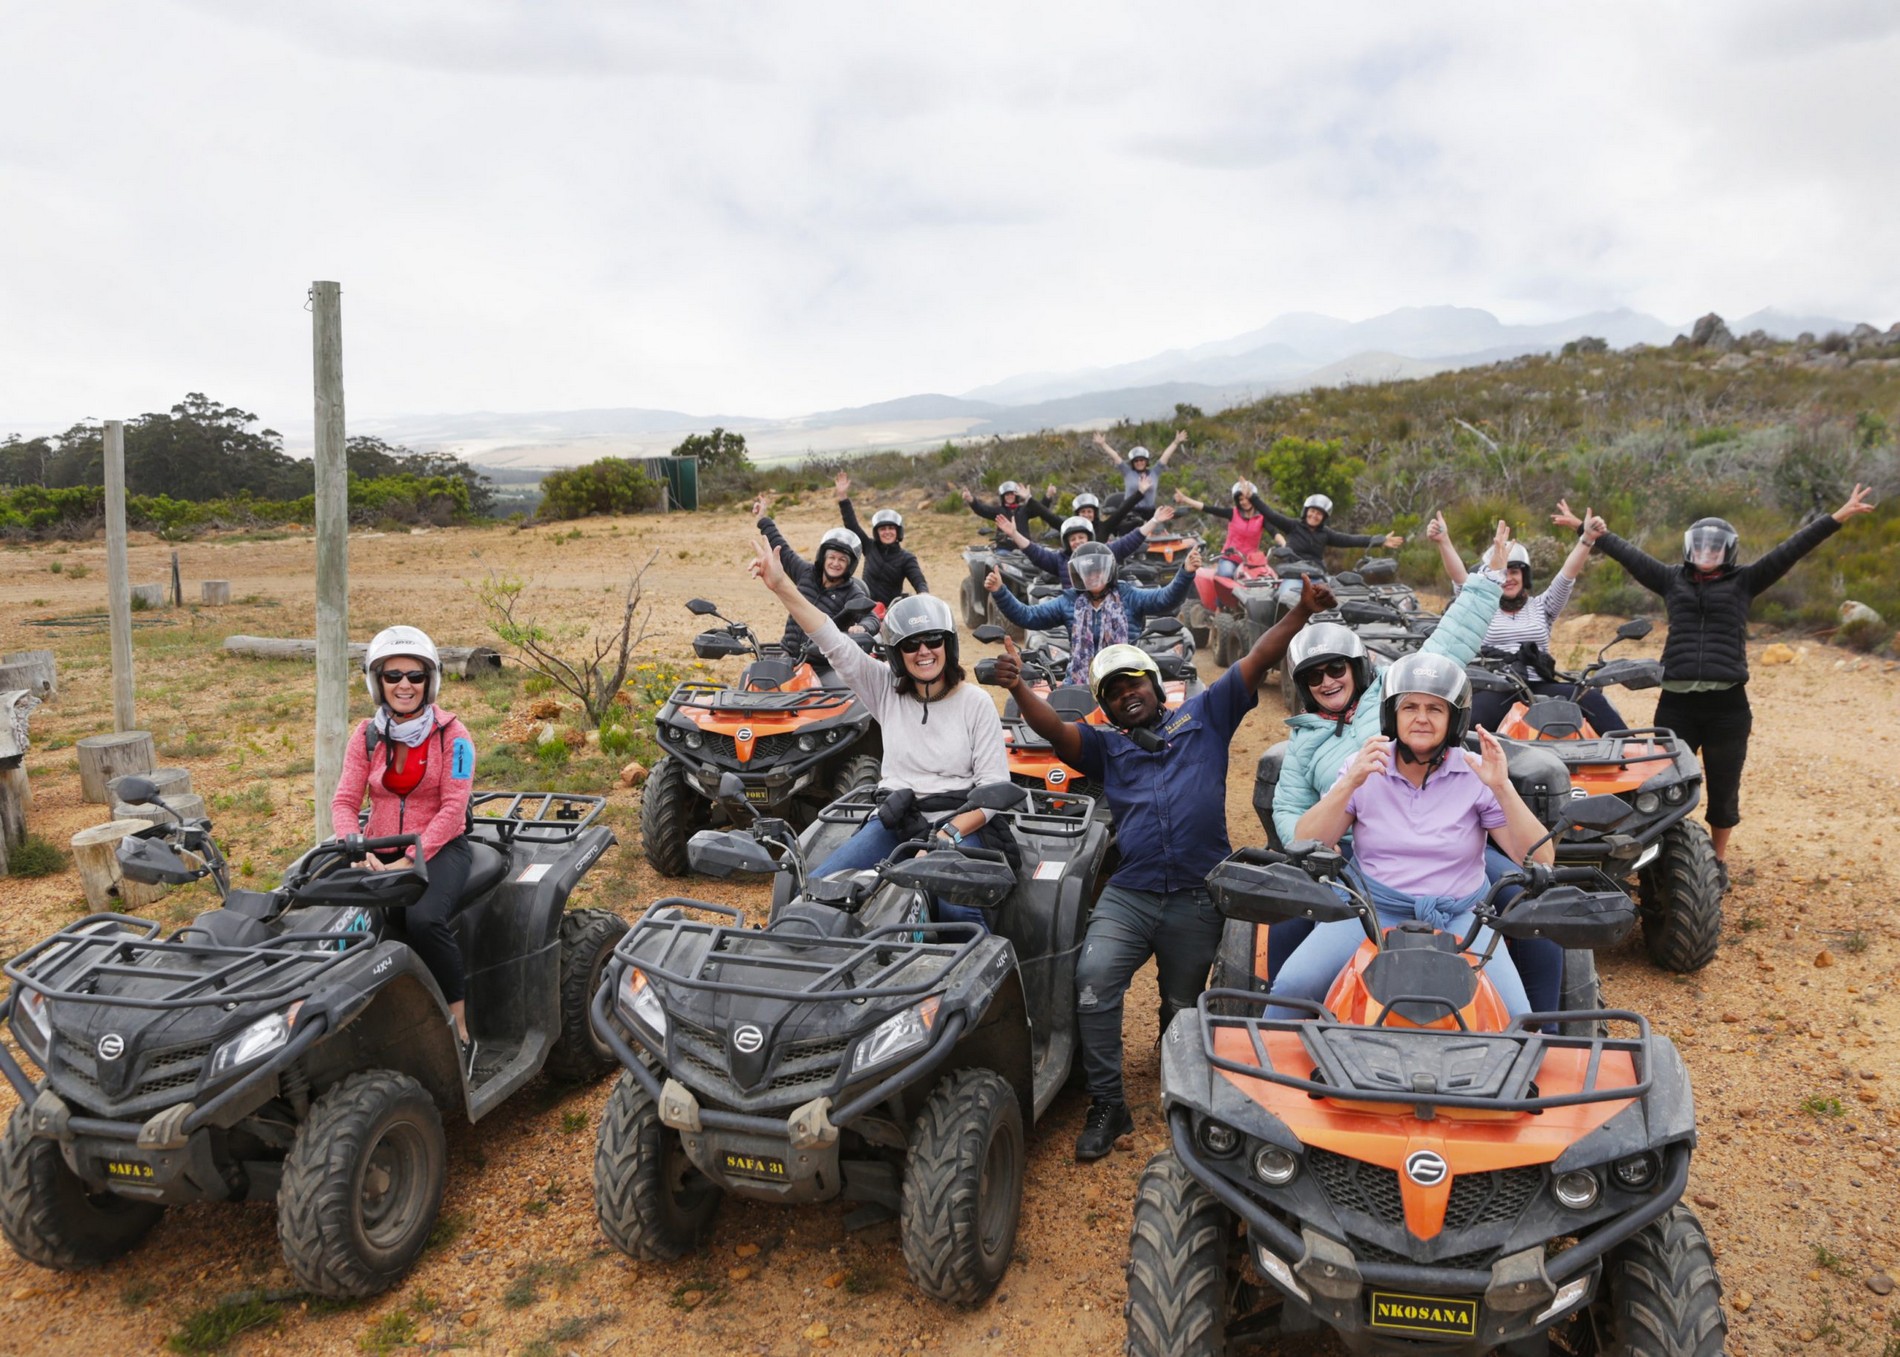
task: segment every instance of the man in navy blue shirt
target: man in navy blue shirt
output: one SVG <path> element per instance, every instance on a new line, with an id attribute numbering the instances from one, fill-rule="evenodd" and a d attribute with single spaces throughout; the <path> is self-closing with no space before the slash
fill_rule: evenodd
<path id="1" fill-rule="evenodd" d="M 1159 666 L 1136 646 L 1105 647 L 1091 666 L 1091 688 L 1112 726 L 1065 722 L 1023 679 L 1012 642 L 997 662 L 994 683 L 1010 690 L 1027 725 L 1049 742 L 1055 755 L 1102 786 L 1115 821 L 1121 864 L 1094 908 L 1077 968 L 1077 1002 L 1083 1066 L 1092 1103 L 1074 1152 L 1078 1161 L 1098 1160 L 1135 1127 L 1124 1100 L 1122 1080 L 1122 1000 L 1133 974 L 1153 955 L 1157 964 L 1163 1028 L 1175 1012 L 1196 1002 L 1218 949 L 1224 921 L 1205 887 L 1206 875 L 1231 852 L 1225 825 L 1229 745 L 1241 721 L 1257 703 L 1257 688 L 1311 615 L 1335 606 L 1327 587 L 1308 576 L 1299 602 L 1215 683 L 1174 711 L 1166 710 Z"/>

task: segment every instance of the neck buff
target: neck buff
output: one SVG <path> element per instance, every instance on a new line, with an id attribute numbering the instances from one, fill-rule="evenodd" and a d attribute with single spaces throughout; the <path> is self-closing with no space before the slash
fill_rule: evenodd
<path id="1" fill-rule="evenodd" d="M 379 705 L 373 720 L 378 733 L 388 739 L 398 741 L 411 748 L 418 746 L 431 734 L 435 726 L 434 705 L 426 702 L 417 714 L 406 719 L 395 718 L 386 705 Z"/>

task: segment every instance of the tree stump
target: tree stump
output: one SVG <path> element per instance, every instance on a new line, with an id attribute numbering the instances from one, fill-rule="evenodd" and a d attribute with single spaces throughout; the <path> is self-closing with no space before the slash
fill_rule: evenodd
<path id="1" fill-rule="evenodd" d="M 167 600 L 167 589 L 165 583 L 143 584 L 130 586 L 130 597 L 135 608 L 158 609 L 165 607 Z"/>
<path id="2" fill-rule="evenodd" d="M 224 606 L 230 603 L 230 582 L 223 580 L 206 580 L 201 582 L 201 599 L 203 604 L 209 606 Z"/>
<path id="3" fill-rule="evenodd" d="M 120 790 L 120 785 L 126 776 L 141 776 L 153 783 L 159 794 L 169 800 L 175 795 L 185 795 L 192 792 L 190 771 L 180 767 L 164 767 L 137 774 L 125 774 L 113 777 L 107 784 L 107 790 L 113 803 L 123 800 Z"/>
<path id="4" fill-rule="evenodd" d="M 27 689 L 43 700 L 49 700 L 57 696 L 57 677 L 54 656 L 50 650 L 34 650 L 0 654 L 0 690 Z"/>
<path id="5" fill-rule="evenodd" d="M 150 907 L 167 893 L 169 887 L 123 880 L 116 854 L 118 844 L 123 838 L 149 828 L 144 820 L 117 820 L 84 829 L 72 836 L 71 847 L 88 904 L 96 911 L 118 908 L 134 911 Z"/>
<path id="6" fill-rule="evenodd" d="M 140 820 L 149 823 L 172 822 L 171 817 L 156 805 L 136 804 L 115 801 L 110 805 L 114 820 Z M 206 812 L 204 798 L 188 791 L 162 794 L 168 808 L 186 820 L 204 817 Z"/>
<path id="7" fill-rule="evenodd" d="M 26 813 L 31 801 L 29 780 L 24 766 L 0 766 L 0 875 L 5 874 L 11 849 L 23 842 L 26 832 Z"/>
<path id="8" fill-rule="evenodd" d="M 81 738 L 76 745 L 84 801 L 95 804 L 110 804 L 112 798 L 109 788 L 110 779 L 128 773 L 148 774 L 156 767 L 152 734 L 142 731 L 124 731 Z"/>

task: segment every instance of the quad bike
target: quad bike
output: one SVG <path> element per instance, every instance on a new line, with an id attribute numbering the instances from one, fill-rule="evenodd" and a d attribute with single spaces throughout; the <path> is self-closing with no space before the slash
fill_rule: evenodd
<path id="1" fill-rule="evenodd" d="M 700 871 L 776 873 L 775 901 L 766 927 L 749 926 L 742 910 L 679 897 L 656 902 L 623 939 L 593 1006 L 595 1029 L 626 1066 L 600 1123 L 595 1162 L 596 1207 L 606 1237 L 636 1259 L 675 1259 L 702 1241 L 724 1196 L 794 1204 L 841 1199 L 861 1204 L 848 1229 L 896 1217 L 904 1260 L 917 1287 L 938 1300 L 975 1306 L 993 1291 L 1011 1260 L 1024 1180 L 1024 1132 L 1048 1107 L 1078 1059 L 1072 997 L 1075 958 L 1109 831 L 1090 815 L 1050 814 L 1047 796 L 1004 784 L 978 789 L 967 803 L 997 810 L 987 834 L 1006 851 L 907 842 L 875 869 L 814 879 L 805 875 L 877 813 L 882 793 L 865 789 L 834 804 L 798 839 L 784 820 L 759 819 L 749 831 L 701 831 L 692 847 Z M 932 896 L 984 909 L 989 925 L 928 922 Z"/>
<path id="2" fill-rule="evenodd" d="M 856 787 L 877 783 L 882 745 L 871 715 L 847 686 L 827 681 L 811 660 L 815 645 L 791 652 L 760 640 L 749 625 L 723 618 L 711 601 L 693 598 L 686 605 L 695 615 L 716 617 L 726 625 L 699 633 L 692 646 L 702 660 L 745 654 L 754 657 L 730 687 L 706 680 L 687 680 L 676 687 L 656 716 L 656 735 L 667 753 L 654 764 L 644 789 L 641 811 L 643 850 L 649 864 L 666 876 L 683 876 L 688 870 L 687 844 L 692 833 L 718 819 L 717 790 L 727 771 L 739 774 L 746 802 L 804 825 L 819 806 Z M 846 617 L 863 618 L 871 607 Z M 851 632 L 863 645 L 869 636 Z"/>
<path id="3" fill-rule="evenodd" d="M 1713 848 L 1705 828 L 1687 817 L 1699 805 L 1703 774 L 1698 759 L 1672 731 L 1658 727 L 1606 732 L 1595 731 L 1575 699 L 1587 689 L 1620 686 L 1634 690 L 1653 688 L 1662 681 L 1659 661 L 1604 659 L 1610 648 L 1622 641 L 1640 639 L 1652 630 L 1648 618 L 1626 621 L 1590 664 L 1578 673 L 1551 671 L 1555 681 L 1574 685 L 1569 698 L 1535 694 L 1512 656 L 1489 651 L 1467 669 L 1475 690 L 1515 693 L 1517 699 L 1496 732 L 1510 753 L 1527 746 L 1557 757 L 1565 766 L 1572 796 L 1614 792 L 1632 803 L 1635 818 L 1620 831 L 1638 839 L 1646 850 L 1625 872 L 1634 877 L 1644 944 L 1653 963 L 1672 972 L 1694 972 L 1711 962 L 1719 947 L 1722 922 L 1722 892 Z M 1602 837 L 1580 827 L 1557 842 L 1557 856 L 1561 864 L 1601 864 L 1606 860 Z"/>
<path id="4" fill-rule="evenodd" d="M 1211 1357 L 1243 1343 L 1330 1332 L 1352 1353 L 1568 1353 L 1717 1357 L 1726 1337 L 1719 1282 L 1706 1234 L 1682 1198 L 1697 1137 L 1689 1075 L 1676 1049 L 1634 1012 L 1604 1009 L 1510 1018 L 1469 942 L 1416 923 L 1380 931 L 1372 906 L 1347 883 L 1340 854 L 1303 841 L 1284 854 L 1243 849 L 1210 873 L 1208 887 L 1227 917 L 1259 925 L 1295 917 L 1359 921 L 1368 936 L 1320 1004 L 1237 988 L 1212 989 L 1168 1027 L 1159 1080 L 1173 1145 L 1148 1163 L 1138 1186 L 1128 1267 L 1127 1353 Z M 1635 922 L 1631 900 L 1592 868 L 1527 865 L 1497 884 L 1477 913 L 1499 936 L 1547 937 L 1573 949 L 1613 946 Z M 1612 833 L 1630 808 L 1608 796 L 1573 802 L 1559 824 Z M 1541 1025 L 1559 1018 L 1585 1028 L 1580 1035 L 1547 1035 Z M 1494 903 L 1508 884 L 1524 893 L 1503 909 Z M 1299 1018 L 1268 1016 L 1275 1004 Z"/>
<path id="5" fill-rule="evenodd" d="M 572 887 L 614 841 L 597 796 L 484 792 L 472 798 L 472 864 L 464 905 L 451 922 L 467 969 L 466 1014 L 474 1044 L 461 1048 L 434 977 L 403 939 L 402 913 L 426 888 L 426 864 L 381 871 L 351 866 L 368 852 L 415 847 L 417 835 L 329 840 L 296 859 L 274 891 L 234 889 L 207 820 L 163 822 L 119 845 L 122 874 L 135 882 L 179 884 L 211 876 L 222 903 L 166 938 L 150 920 L 99 912 L 68 925 L 5 964 L 11 988 L 3 1007 L 15 1041 L 43 1074 L 34 1082 L 1 1046 L 0 1067 L 20 1099 L 0 1143 L 0 1231 L 22 1259 L 65 1271 L 102 1266 L 135 1246 L 169 1206 L 209 1201 L 275 1201 L 282 1253 L 299 1288 L 328 1297 L 362 1298 L 394 1286 L 422 1251 L 436 1221 L 447 1170 L 443 1117 L 483 1118 L 544 1069 L 562 1080 L 594 1080 L 613 1068 L 613 1055 L 588 1024 L 589 1001 L 626 926 L 614 913 L 563 909 Z M 164 808 L 151 782 L 127 778 L 121 796 Z"/>
<path id="6" fill-rule="evenodd" d="M 1000 548 L 992 542 L 963 549 L 962 556 L 967 569 L 960 587 L 960 600 L 965 626 L 971 630 L 986 624 L 1003 625 L 1020 640 L 1021 630 L 1008 622 L 990 598 L 984 583 L 991 568 L 997 569 L 1005 588 L 1027 603 L 1061 590 L 1060 582 L 1037 566 L 1023 553 L 1005 546 Z M 980 529 L 978 534 L 995 539 L 995 529 Z"/>
<path id="7" fill-rule="evenodd" d="M 1255 551 L 1243 555 L 1224 553 L 1213 563 L 1196 571 L 1195 597 L 1182 607 L 1181 614 L 1199 645 L 1209 645 L 1215 638 L 1214 615 L 1223 615 L 1229 619 L 1229 627 L 1246 617 L 1246 607 L 1237 594 L 1240 589 L 1252 586 L 1277 587 L 1278 575 L 1264 552 Z M 1219 563 L 1231 559 L 1236 567 L 1233 575 L 1219 574 Z M 1224 668 L 1233 659 L 1220 660 Z"/>

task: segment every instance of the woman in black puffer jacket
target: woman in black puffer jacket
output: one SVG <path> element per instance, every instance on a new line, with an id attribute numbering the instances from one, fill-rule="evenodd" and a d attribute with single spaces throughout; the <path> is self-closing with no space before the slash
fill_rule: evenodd
<path id="1" fill-rule="evenodd" d="M 1871 489 L 1857 485 L 1849 499 L 1830 516 L 1819 517 L 1747 567 L 1737 565 L 1738 534 L 1726 520 L 1700 519 L 1685 532 L 1682 563 L 1666 564 L 1605 529 L 1602 517 L 1593 517 L 1585 530 L 1598 532 L 1596 548 L 1621 564 L 1638 583 L 1663 598 L 1670 629 L 1663 649 L 1664 689 L 1654 717 L 1657 725 L 1676 732 L 1704 761 L 1707 821 L 1724 891 L 1728 888 L 1726 852 L 1734 826 L 1739 822 L 1739 789 L 1753 717 L 1747 695 L 1747 624 L 1752 601 L 1856 514 L 1872 511 Z"/>

